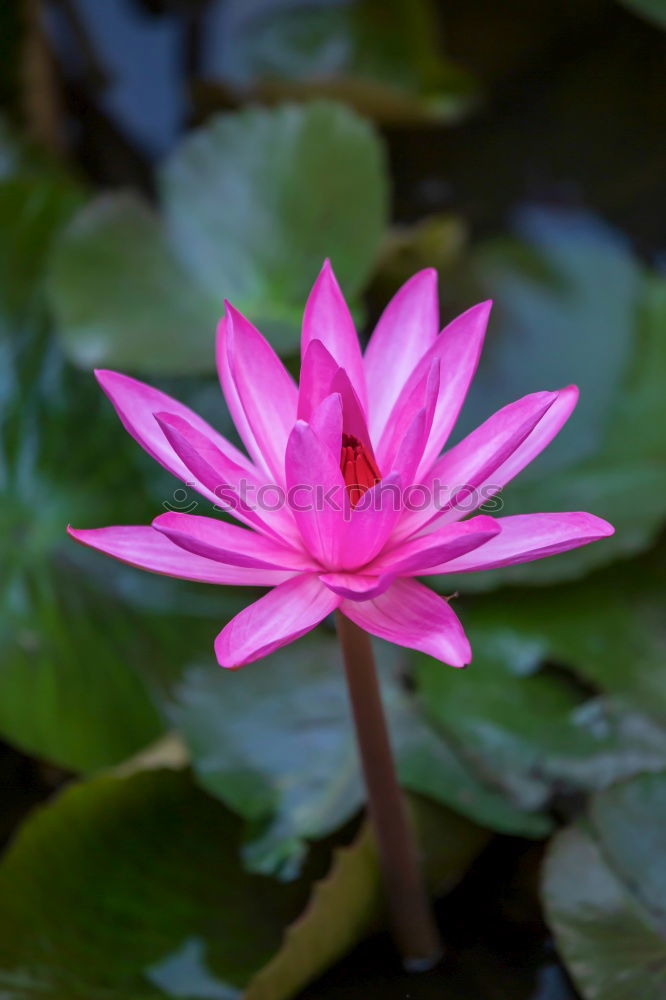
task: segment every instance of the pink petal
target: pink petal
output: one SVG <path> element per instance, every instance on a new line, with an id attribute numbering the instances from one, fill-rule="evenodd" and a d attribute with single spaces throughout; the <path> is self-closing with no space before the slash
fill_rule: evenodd
<path id="1" fill-rule="evenodd" d="M 243 442 L 252 441 L 254 446 L 254 437 L 243 408 L 230 370 L 228 352 L 228 334 L 229 320 L 227 314 L 220 319 L 217 327 L 216 348 L 216 362 L 220 384 L 228 408 L 234 424 Z M 262 457 L 258 468 L 270 477 L 270 473 Z"/>
<path id="2" fill-rule="evenodd" d="M 428 574 L 461 573 L 485 570 L 527 562 L 566 551 L 614 534 L 614 528 L 605 520 L 584 512 L 541 513 L 512 516 L 496 519 L 501 529 L 500 533 L 489 541 L 480 549 L 428 569 Z"/>
<path id="3" fill-rule="evenodd" d="M 189 484 L 193 478 L 191 472 L 175 452 L 154 419 L 154 412 L 166 409 L 187 421 L 204 438 L 210 441 L 221 454 L 247 472 L 256 474 L 254 467 L 241 452 L 190 409 L 164 393 L 130 377 L 109 370 L 97 370 L 95 374 L 102 388 L 114 406 L 125 428 L 151 456 L 177 477 Z M 216 502 L 215 496 L 199 482 L 195 481 L 192 485 L 203 495 Z"/>
<path id="4" fill-rule="evenodd" d="M 405 382 L 417 364 L 435 341 L 439 328 L 439 309 L 437 289 L 437 272 L 433 269 L 427 269 L 417 273 L 404 284 L 387 305 L 372 335 L 364 357 L 364 363 L 369 403 L 370 430 L 374 441 L 379 441 L 389 416 Z"/>
<path id="5" fill-rule="evenodd" d="M 355 508 L 351 510 L 345 519 L 340 535 L 339 554 L 339 564 L 341 568 L 352 569 L 363 566 L 377 556 L 388 540 L 402 512 L 402 496 L 401 481 L 398 473 L 392 473 L 364 493 Z"/>
<path id="6" fill-rule="evenodd" d="M 346 433 L 355 435 L 368 449 L 375 459 L 363 406 L 346 370 L 338 365 L 321 341 L 313 340 L 307 347 L 301 369 L 298 411 L 298 418 L 311 422 L 313 413 L 325 398 L 334 392 L 340 395 L 343 414 L 343 428 Z"/>
<path id="7" fill-rule="evenodd" d="M 345 433 L 353 435 L 361 442 L 370 453 L 374 461 L 376 461 L 364 411 L 358 396 L 346 371 L 342 368 L 338 368 L 331 383 L 331 392 L 339 393 L 341 399 L 343 414 L 343 428 Z"/>
<path id="8" fill-rule="evenodd" d="M 182 418 L 171 413 L 157 413 L 154 419 L 195 481 L 201 484 L 214 499 L 216 503 L 228 510 L 239 520 L 271 535 L 283 536 L 293 541 L 298 537 L 296 526 L 288 509 L 285 505 L 283 487 L 274 487 L 257 474 L 253 467 L 251 472 L 247 471 L 228 459 L 203 435 Z"/>
<path id="9" fill-rule="evenodd" d="M 331 393 L 331 383 L 339 368 L 338 364 L 320 340 L 312 340 L 308 345 L 303 357 L 300 374 L 298 406 L 298 418 L 309 421 L 313 412 L 323 399 Z"/>
<path id="10" fill-rule="evenodd" d="M 397 537 L 406 537 L 429 525 L 432 530 L 441 524 L 459 520 L 488 499 L 490 484 L 496 485 L 496 474 L 537 427 L 558 398 L 557 392 L 538 392 L 529 395 L 501 409 L 436 461 L 423 485 L 423 496 L 430 500 L 423 509 L 406 512 L 397 531 Z"/>
<path id="11" fill-rule="evenodd" d="M 578 388 L 573 384 L 559 391 L 556 399 L 532 431 L 507 459 L 492 472 L 491 481 L 487 480 L 482 483 L 480 489 L 492 485 L 500 490 L 541 453 L 557 434 L 568 419 L 577 403 L 579 395 Z"/>
<path id="12" fill-rule="evenodd" d="M 367 397 L 361 350 L 354 323 L 329 261 L 327 259 L 312 289 L 305 308 L 302 332 L 302 357 L 305 358 L 308 346 L 313 340 L 320 340 L 340 367 L 346 371 L 365 411 L 367 411 Z"/>
<path id="13" fill-rule="evenodd" d="M 491 302 L 484 302 L 468 310 L 443 329 L 433 345 L 417 365 L 405 385 L 391 413 L 388 427 L 400 421 L 403 407 L 411 405 L 411 400 L 416 387 L 424 380 L 434 361 L 439 360 L 441 373 L 439 393 L 431 432 L 416 474 L 417 480 L 425 476 L 442 449 L 454 425 L 465 398 L 470 383 L 478 364 L 491 306 Z"/>
<path id="14" fill-rule="evenodd" d="M 274 569 L 286 569 L 294 571 L 316 571 L 316 565 L 302 552 L 267 538 L 259 534 L 215 518 L 172 512 L 168 512 L 158 516 L 153 522 L 153 527 L 164 534 L 177 545 L 200 556 L 232 565 Z"/>
<path id="15" fill-rule="evenodd" d="M 288 441 L 286 453 L 286 472 L 289 503 L 306 548 L 325 568 L 340 568 L 340 547 L 344 532 L 344 518 L 349 516 L 349 502 L 337 456 L 318 438 L 308 423 L 298 420 Z"/>
<path id="16" fill-rule="evenodd" d="M 271 472 L 277 482 L 284 483 L 284 456 L 287 440 L 296 419 L 298 390 L 292 378 L 268 342 L 252 324 L 228 303 L 225 303 L 227 312 L 226 341 L 229 369 L 234 389 L 227 401 L 234 418 L 239 414 L 238 430 L 254 460 Z"/>
<path id="17" fill-rule="evenodd" d="M 500 524 L 491 517 L 481 515 L 466 521 L 443 526 L 435 532 L 403 542 L 387 552 L 383 552 L 366 570 L 370 574 L 391 573 L 395 576 L 421 575 L 430 567 L 461 556 L 484 545 L 501 531 Z"/>
<path id="18" fill-rule="evenodd" d="M 225 565 L 189 552 L 170 541 L 165 535 L 150 526 L 119 526 L 85 530 L 77 530 L 68 526 L 68 533 L 77 541 L 130 565 L 158 574 L 207 583 L 256 586 L 274 586 L 293 576 L 293 571 L 281 571 Z"/>
<path id="19" fill-rule="evenodd" d="M 312 629 L 338 606 L 341 599 L 327 588 L 314 575 L 303 575 L 288 580 L 240 612 L 218 635 L 215 644 L 216 654 L 221 667 L 236 668 L 253 661 L 300 637 Z"/>
<path id="20" fill-rule="evenodd" d="M 343 419 L 342 399 L 339 393 L 334 393 L 329 396 L 325 397 L 311 415 L 310 424 L 314 433 L 325 446 L 331 451 L 334 456 L 339 456 L 341 451 Z"/>
<path id="21" fill-rule="evenodd" d="M 340 596 L 355 601 L 364 601 L 373 599 L 383 593 L 391 584 L 394 578 L 388 574 L 381 577 L 339 572 L 335 573 L 320 574 L 319 578 L 331 591 Z"/>
<path id="22" fill-rule="evenodd" d="M 431 434 L 440 388 L 440 362 L 436 358 L 414 384 L 408 396 L 402 400 L 401 405 L 394 414 L 378 446 L 377 452 L 379 467 L 383 469 L 399 471 L 403 474 L 405 485 L 411 484 L 423 457 L 423 453 Z"/>
<path id="23" fill-rule="evenodd" d="M 455 667 L 465 667 L 471 660 L 471 650 L 461 624 L 447 601 L 415 580 L 397 579 L 387 591 L 375 599 L 363 602 L 344 600 L 340 606 L 341 613 L 371 634 L 396 644 L 421 651 Z"/>

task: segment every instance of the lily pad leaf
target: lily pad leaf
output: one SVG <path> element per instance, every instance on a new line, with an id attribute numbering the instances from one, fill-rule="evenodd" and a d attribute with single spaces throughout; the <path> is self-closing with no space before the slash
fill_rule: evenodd
<path id="1" fill-rule="evenodd" d="M 370 275 L 386 225 L 387 181 L 382 144 L 370 125 L 340 104 L 322 101 L 303 106 L 285 105 L 270 111 L 254 108 L 219 116 L 184 139 L 158 172 L 162 219 L 133 195 L 108 195 L 84 208 L 63 235 L 54 254 L 50 285 L 51 299 L 66 352 L 77 364 L 115 367 L 146 373 L 177 374 L 214 371 L 214 332 L 227 298 L 263 330 L 280 352 L 289 353 L 297 346 L 304 300 L 326 256 L 331 258 L 345 292 L 354 300 Z"/>
<path id="2" fill-rule="evenodd" d="M 480 657 L 482 670 L 490 669 L 485 664 L 496 664 L 501 678 L 506 674 L 524 678 L 536 673 L 545 661 L 569 667 L 568 683 L 581 695 L 598 693 L 623 702 L 662 728 L 666 728 L 666 677 L 663 669 L 666 632 L 663 610 L 666 590 L 666 563 L 663 546 L 658 546 L 652 554 L 598 571 L 581 581 L 546 588 L 515 588 L 505 596 L 488 596 L 472 601 L 462 614 L 475 654 L 469 673 L 474 673 Z M 560 674 L 560 679 L 566 681 L 567 675 Z"/>
<path id="3" fill-rule="evenodd" d="M 64 348 L 71 360 L 84 369 L 109 364 L 120 369 L 137 368 L 137 351 L 144 362 L 138 365 L 158 374 L 174 372 L 168 346 L 179 343 L 181 375 L 209 370 L 214 352 L 215 327 L 220 313 L 218 300 L 212 300 L 191 277 L 171 249 L 158 216 L 139 197 L 128 193 L 106 195 L 82 209 L 69 227 L 53 260 L 50 284 Z"/>
<path id="4" fill-rule="evenodd" d="M 105 776 L 67 788 L 54 803 L 37 811 L 25 825 L 0 866 L 0 991 L 16 1000 L 34 997 L 105 998 L 140 1000 L 174 996 L 192 1000 L 287 1000 L 383 919 L 381 893 L 374 844 L 366 831 L 331 861 L 328 847 L 312 855 L 301 879 L 287 884 L 243 871 L 238 859 L 241 824 L 225 807 L 196 787 L 187 772 L 150 770 L 124 778 Z M 485 834 L 444 810 L 433 823 L 447 850 L 433 853 L 432 877 L 439 883 L 457 880 L 485 841 Z"/>
<path id="5" fill-rule="evenodd" d="M 456 744 L 492 787 L 503 790 L 516 807 L 538 810 L 547 809 L 558 796 L 593 791 L 645 770 L 653 771 L 666 767 L 666 732 L 661 724 L 617 697 L 592 694 L 564 672 L 543 665 L 549 654 L 548 631 L 511 629 L 509 612 L 504 621 L 498 606 L 487 615 L 485 628 L 483 610 L 464 617 L 473 641 L 474 661 L 464 678 L 426 657 L 419 658 L 418 690 L 433 723 Z"/>
<path id="6" fill-rule="evenodd" d="M 666 935 L 664 931 L 664 881 L 663 860 L 666 849 L 666 773 L 639 776 L 610 788 L 591 799 L 588 823 L 562 831 L 551 844 L 544 871 L 543 894 L 547 917 L 565 962 L 585 1000 L 623 1000 L 635 996 L 645 1000 L 662 1000 L 666 975 Z"/>
<path id="7" fill-rule="evenodd" d="M 339 652 L 334 638 L 311 637 L 240 672 L 224 672 L 202 666 L 187 670 L 167 711 L 189 746 L 195 775 L 205 788 L 247 819 L 250 832 L 243 854 L 250 869 L 294 878 L 306 854 L 307 841 L 322 838 L 351 818 L 363 802 L 364 793 Z M 485 786 L 466 762 L 428 725 L 417 705 L 396 679 L 396 653 L 387 643 L 378 647 L 385 702 L 401 780 L 405 787 L 444 804 L 479 823 L 506 832 L 542 836 L 551 826 L 545 817 L 517 809 L 500 790 Z"/>

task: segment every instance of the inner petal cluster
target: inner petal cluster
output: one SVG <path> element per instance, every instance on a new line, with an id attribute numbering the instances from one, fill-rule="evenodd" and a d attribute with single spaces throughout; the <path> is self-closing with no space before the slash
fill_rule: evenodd
<path id="1" fill-rule="evenodd" d="M 340 460 L 340 466 L 351 505 L 355 507 L 365 492 L 373 487 L 382 478 L 370 450 L 354 435 L 343 433 Z"/>

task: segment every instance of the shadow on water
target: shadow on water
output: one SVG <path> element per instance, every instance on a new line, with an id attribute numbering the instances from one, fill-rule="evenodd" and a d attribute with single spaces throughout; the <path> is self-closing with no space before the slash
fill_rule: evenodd
<path id="1" fill-rule="evenodd" d="M 384 1000 L 576 1000 L 577 995 L 558 961 L 540 914 L 537 895 L 537 880 L 542 851 L 540 845 L 516 838 L 498 837 L 490 844 L 454 891 L 438 902 L 437 915 L 448 952 L 440 966 L 426 973 L 410 976 L 400 970 L 388 935 L 380 935 L 366 942 L 300 995 L 298 1000 L 363 1000 L 380 996 Z"/>

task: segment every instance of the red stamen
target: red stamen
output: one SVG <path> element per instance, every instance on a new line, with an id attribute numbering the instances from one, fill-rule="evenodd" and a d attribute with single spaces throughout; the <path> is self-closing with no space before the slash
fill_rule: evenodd
<path id="1" fill-rule="evenodd" d="M 370 450 L 365 446 L 353 435 L 343 433 L 340 462 L 340 466 L 352 507 L 356 506 L 365 492 L 376 484 L 382 478 Z"/>

